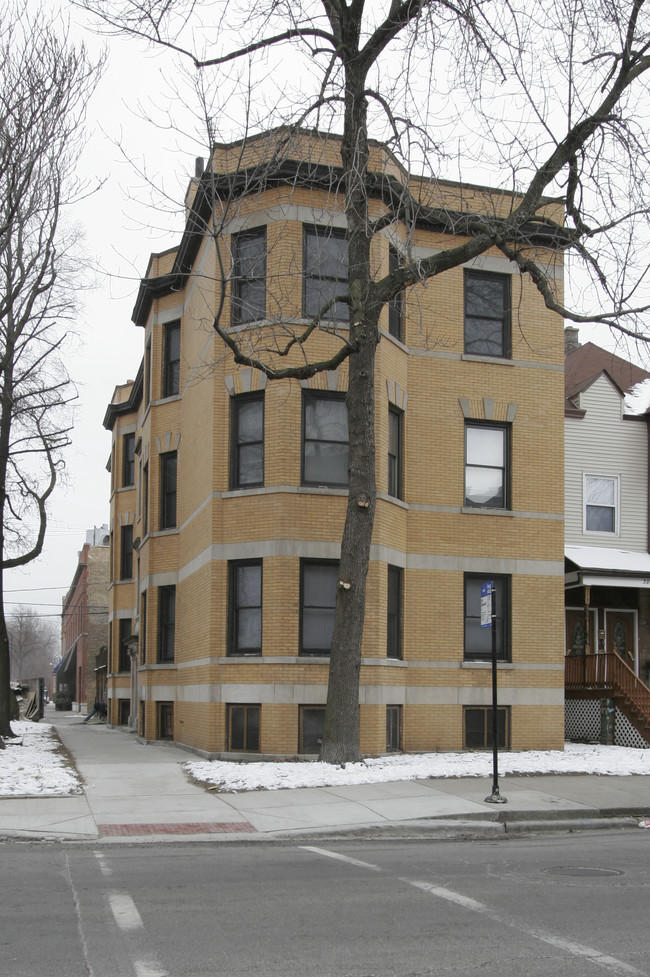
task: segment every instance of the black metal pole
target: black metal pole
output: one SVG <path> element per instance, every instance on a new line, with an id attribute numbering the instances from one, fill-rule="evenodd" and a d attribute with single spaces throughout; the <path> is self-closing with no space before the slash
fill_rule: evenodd
<path id="1" fill-rule="evenodd" d="M 493 772 L 492 794 L 484 799 L 487 803 L 506 803 L 507 799 L 500 795 L 498 780 L 498 687 L 497 656 L 496 611 L 496 597 L 495 588 L 493 583 L 491 595 L 491 625 L 492 689 L 492 708 Z"/>

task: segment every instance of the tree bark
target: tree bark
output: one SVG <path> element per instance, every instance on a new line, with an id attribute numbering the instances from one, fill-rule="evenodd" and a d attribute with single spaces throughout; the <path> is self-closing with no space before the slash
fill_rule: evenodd
<path id="1" fill-rule="evenodd" d="M 367 104 L 364 95 L 365 74 L 347 64 L 346 69 L 346 109 L 341 153 L 346 180 L 346 208 L 349 256 L 350 338 L 354 350 L 349 359 L 349 379 L 347 396 L 349 443 L 349 493 L 339 567 L 334 628 L 331 646 L 328 689 L 321 760 L 337 764 L 360 760 L 359 723 L 359 687 L 367 576 L 376 503 L 375 395 L 374 386 L 375 357 L 378 340 L 378 310 L 371 305 L 370 238 L 368 231 L 368 163 Z M 348 50 L 358 51 L 358 24 L 352 23 Z"/>

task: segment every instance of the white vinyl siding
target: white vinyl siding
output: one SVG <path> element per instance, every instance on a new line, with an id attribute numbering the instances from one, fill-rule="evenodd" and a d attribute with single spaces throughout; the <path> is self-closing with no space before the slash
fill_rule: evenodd
<path id="1" fill-rule="evenodd" d="M 609 381 L 601 375 L 587 391 L 580 395 L 580 409 L 586 411 L 583 418 L 565 417 L 565 544 L 570 545 L 594 545 L 641 552 L 647 551 L 648 527 L 647 509 L 648 505 L 648 438 L 646 421 L 624 419 L 622 399 Z M 584 495 L 585 475 L 614 476 L 618 481 L 620 503 L 618 507 L 616 533 L 585 532 L 584 525 L 585 499 Z"/>

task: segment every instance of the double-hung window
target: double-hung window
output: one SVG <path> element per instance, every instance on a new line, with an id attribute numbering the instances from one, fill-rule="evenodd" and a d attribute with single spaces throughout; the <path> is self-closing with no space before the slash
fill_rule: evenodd
<path id="1" fill-rule="evenodd" d="M 401 568 L 389 564 L 387 576 L 387 657 L 398 659 L 402 658 L 402 581 L 403 577 Z"/>
<path id="2" fill-rule="evenodd" d="M 469 661 L 490 661 L 492 656 L 492 627 L 481 627 L 481 585 L 490 581 L 493 583 L 496 597 L 496 658 L 501 661 L 509 661 L 511 656 L 510 647 L 510 576 L 500 575 L 465 573 L 464 578 L 464 660 Z"/>
<path id="3" fill-rule="evenodd" d="M 262 655 L 262 559 L 247 561 L 232 561 L 229 566 L 230 577 L 229 586 L 229 616 L 230 620 L 228 650 L 231 655 Z"/>
<path id="4" fill-rule="evenodd" d="M 147 463 L 143 465 L 142 474 L 141 494 L 142 516 L 142 532 L 143 536 L 146 536 L 148 532 L 149 506 L 149 465 Z"/>
<path id="5" fill-rule="evenodd" d="M 403 293 L 399 292 L 389 303 L 389 334 L 399 341 L 403 341 Z M 389 247 L 389 273 L 396 271 L 400 265 L 400 256 L 396 249 Z"/>
<path id="6" fill-rule="evenodd" d="M 348 431 L 347 408 L 342 394 L 316 391 L 303 391 L 302 446 L 302 482 L 306 485 L 318 485 L 339 487 L 348 485 Z"/>
<path id="7" fill-rule="evenodd" d="M 334 625 L 338 565 L 336 561 L 301 560 L 300 653 L 304 655 L 329 655 Z"/>
<path id="8" fill-rule="evenodd" d="M 133 576 L 133 525 L 129 524 L 121 527 L 121 545 L 120 580 L 130 580 Z"/>
<path id="9" fill-rule="evenodd" d="M 175 647 L 176 586 L 163 586 L 158 589 L 158 661 L 162 663 L 174 661 Z"/>
<path id="10" fill-rule="evenodd" d="M 465 489 L 464 506 L 509 509 L 509 484 L 508 473 L 509 451 L 509 425 L 467 422 L 465 426 Z"/>
<path id="11" fill-rule="evenodd" d="M 127 433 L 123 439 L 122 472 L 122 487 L 126 487 L 134 485 L 135 477 L 135 433 Z"/>
<path id="12" fill-rule="evenodd" d="M 619 480 L 618 476 L 590 474 L 584 474 L 584 531 L 601 533 L 618 534 Z"/>
<path id="13" fill-rule="evenodd" d="M 348 243 L 345 231 L 338 228 L 314 226 L 304 226 L 304 265 L 303 312 L 305 317 L 311 319 L 319 317 L 325 320 L 347 322 L 349 318 L 349 304 L 339 298 L 348 294 Z"/>
<path id="14" fill-rule="evenodd" d="M 140 638 L 140 664 L 146 664 L 147 642 L 147 592 L 146 590 L 141 594 L 140 603 L 140 618 L 139 622 Z"/>
<path id="15" fill-rule="evenodd" d="M 181 324 L 180 319 L 172 322 L 165 324 L 164 329 L 163 370 L 163 397 L 169 397 L 177 395 L 180 390 L 180 352 Z"/>
<path id="16" fill-rule="evenodd" d="M 403 413 L 391 405 L 389 409 L 388 422 L 388 494 L 395 498 L 402 499 L 402 437 Z"/>
<path id="17" fill-rule="evenodd" d="M 240 395 L 231 399 L 231 488 L 236 489 L 263 485 L 264 475 L 264 393 Z"/>
<path id="18" fill-rule="evenodd" d="M 177 501 L 177 451 L 160 454 L 160 529 L 174 528 L 177 523 L 176 505 Z"/>
<path id="19" fill-rule="evenodd" d="M 132 619 L 121 618 L 119 621 L 118 638 L 119 642 L 118 655 L 118 672 L 126 672 L 130 671 L 129 640 L 132 634 Z"/>
<path id="20" fill-rule="evenodd" d="M 233 264 L 232 293 L 232 317 L 234 325 L 257 321 L 266 318 L 266 228 L 262 227 L 235 234 L 232 238 Z"/>
<path id="21" fill-rule="evenodd" d="M 470 270 L 464 272 L 464 350 L 466 354 L 484 355 L 503 358 L 510 357 L 510 276 L 506 275 Z"/>

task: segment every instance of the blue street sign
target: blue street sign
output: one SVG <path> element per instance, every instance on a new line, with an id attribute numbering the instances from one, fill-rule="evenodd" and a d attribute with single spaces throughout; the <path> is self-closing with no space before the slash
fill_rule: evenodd
<path id="1" fill-rule="evenodd" d="M 481 584 L 481 628 L 488 628 L 492 626 L 492 595 L 493 581 Z"/>

